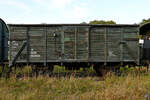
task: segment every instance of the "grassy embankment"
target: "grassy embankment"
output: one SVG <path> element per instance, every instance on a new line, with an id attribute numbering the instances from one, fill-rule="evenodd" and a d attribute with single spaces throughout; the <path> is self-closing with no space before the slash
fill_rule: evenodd
<path id="1" fill-rule="evenodd" d="M 38 78 L 34 77 L 28 77 L 29 73 L 30 73 L 31 69 L 26 67 L 25 69 L 21 70 L 17 69 L 16 74 L 24 74 L 24 77 L 18 78 L 16 78 L 16 75 L 12 73 L 10 78 L 6 80 L 7 79 L 1 78 L 0 81 L 0 100 L 148 100 L 150 95 L 150 73 L 148 72 L 144 72 L 146 69 L 143 68 L 141 72 L 135 69 L 130 68 L 132 69 L 125 68 L 127 69 L 121 69 L 123 73 L 121 76 L 116 76 L 109 73 L 104 77 L 99 77 L 95 76 L 94 72 L 92 69 L 84 71 L 72 72 L 72 75 L 65 75 L 65 77 L 58 74 L 58 72 L 65 73 L 66 73 L 64 69 L 65 68 L 58 68 L 60 67 L 55 68 L 54 72 L 55 76 L 48 78 L 50 77 L 44 76 L 46 77 L 40 76 Z M 78 75 L 76 77 L 76 73 L 84 74 L 84 72 L 87 76 Z M 93 73 L 92 75 L 90 74 L 86 74 L 87 73 Z"/>

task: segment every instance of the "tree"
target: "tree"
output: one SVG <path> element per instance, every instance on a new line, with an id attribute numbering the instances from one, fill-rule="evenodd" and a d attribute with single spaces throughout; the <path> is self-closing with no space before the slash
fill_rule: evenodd
<path id="1" fill-rule="evenodd" d="M 144 25 L 142 24 L 150 23 L 150 18 L 148 19 L 143 19 L 141 23 L 139 24 Z"/>
<path id="2" fill-rule="evenodd" d="M 82 24 L 88 24 L 85 22 L 81 22 L 83 23 L 79 23 Z"/>
<path id="3" fill-rule="evenodd" d="M 95 21 L 90 21 L 89 24 L 115 24 L 117 23 L 111 20 L 109 21 L 99 20 L 93 20 Z"/>

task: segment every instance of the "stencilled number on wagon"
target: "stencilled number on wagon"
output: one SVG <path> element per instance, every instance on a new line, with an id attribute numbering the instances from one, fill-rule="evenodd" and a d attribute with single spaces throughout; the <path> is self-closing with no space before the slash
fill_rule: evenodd
<path id="1" fill-rule="evenodd" d="M 32 49 L 31 48 L 31 53 L 30 57 L 34 57 L 37 58 L 41 57 L 39 53 L 38 55 L 38 52 L 36 50 Z"/>

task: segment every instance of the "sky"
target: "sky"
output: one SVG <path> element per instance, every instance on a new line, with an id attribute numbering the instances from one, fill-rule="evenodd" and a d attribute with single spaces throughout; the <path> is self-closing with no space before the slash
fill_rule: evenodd
<path id="1" fill-rule="evenodd" d="M 150 0 L 0 0 L 0 18 L 2 18 L 6 23 L 17 24 L 38 24 L 45 23 L 49 24 L 66 23 L 76 23 L 87 22 L 87 23 L 92 20 L 113 20 L 118 24 L 132 24 L 139 23 L 143 20 L 141 19 L 146 19 L 150 18 Z"/>

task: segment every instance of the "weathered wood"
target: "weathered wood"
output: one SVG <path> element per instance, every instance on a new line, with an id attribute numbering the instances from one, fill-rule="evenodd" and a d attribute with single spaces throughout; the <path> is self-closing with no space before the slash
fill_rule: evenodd
<path id="1" fill-rule="evenodd" d="M 122 25 L 124 26 L 118 25 L 114 26 L 108 25 L 97 25 L 93 26 L 87 25 L 88 26 L 82 25 L 64 25 L 60 26 L 54 25 L 56 26 L 50 25 L 37 26 L 31 25 L 24 25 L 22 26 L 10 25 L 10 46 L 11 49 L 10 54 L 11 58 L 10 60 L 14 58 L 15 54 L 17 54 L 18 51 L 23 41 L 27 39 L 26 32 L 27 27 L 30 27 L 29 33 L 30 41 L 30 61 L 41 62 L 41 61 L 45 62 L 53 60 L 53 61 L 57 61 L 61 62 L 62 60 L 75 61 L 79 60 L 86 61 L 102 61 L 109 62 L 114 61 L 118 62 L 131 61 L 138 61 L 139 57 L 137 54 L 138 54 L 138 41 L 131 39 L 137 39 L 138 35 L 138 26 L 130 26 Z M 25 60 L 27 56 L 27 52 L 23 51 L 17 61 L 23 61 Z M 128 48 L 124 45 L 122 41 L 128 46 Z"/>

